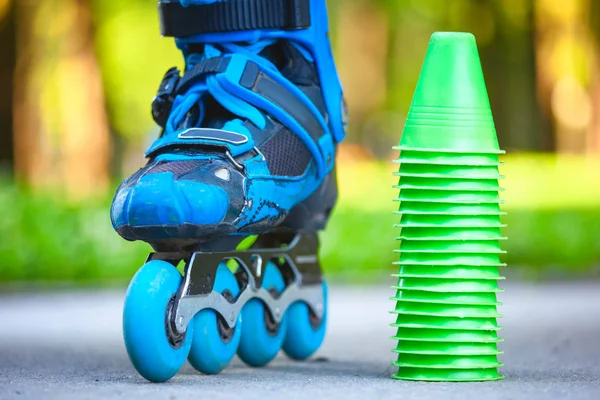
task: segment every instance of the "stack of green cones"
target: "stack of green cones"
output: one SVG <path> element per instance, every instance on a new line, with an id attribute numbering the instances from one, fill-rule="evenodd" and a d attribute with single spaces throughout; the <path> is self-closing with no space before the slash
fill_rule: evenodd
<path id="1" fill-rule="evenodd" d="M 397 372 L 393 377 L 398 379 L 432 381 L 483 381 L 500 379 L 498 354 L 499 332 L 497 305 L 498 281 L 503 279 L 499 272 L 502 240 L 500 201 L 499 147 L 474 35 L 463 33 L 435 33 L 432 37 L 401 140 L 398 175 L 400 244 L 395 301 L 396 329 Z"/>

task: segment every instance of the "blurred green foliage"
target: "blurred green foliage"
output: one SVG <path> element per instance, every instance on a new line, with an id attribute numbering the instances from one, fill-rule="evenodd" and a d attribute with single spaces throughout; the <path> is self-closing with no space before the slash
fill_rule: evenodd
<path id="1" fill-rule="evenodd" d="M 181 68 L 183 60 L 172 40 L 159 37 L 159 24 L 156 8 L 146 0 L 129 0 L 127 1 L 93 1 L 93 7 L 96 29 L 96 45 L 104 86 L 107 105 L 112 127 L 118 134 L 130 140 L 144 137 L 156 127 L 150 115 L 150 103 L 166 70 L 175 64 Z"/>
<path id="2" fill-rule="evenodd" d="M 98 199 L 75 205 L 66 204 L 58 195 L 34 196 L 5 181 L 0 184 L 0 207 L 8 211 L 0 221 L 0 232 L 10 232 L 0 243 L 0 282 L 21 281 L 61 281 L 94 282 L 127 281 L 141 265 L 151 248 L 147 244 L 126 242 L 111 229 L 109 218 L 110 198 Z M 594 201 L 575 203 L 577 197 L 597 198 L 600 183 L 593 173 L 589 174 L 577 158 L 560 161 L 562 171 L 571 170 L 563 175 L 546 173 L 558 162 L 554 158 L 522 157 L 508 160 L 503 172 L 513 178 L 505 180 L 512 183 L 505 197 L 508 201 L 505 207 L 508 240 L 502 244 L 508 252 L 505 257 L 508 267 L 504 273 L 509 276 L 517 272 L 528 277 L 573 277 L 590 276 L 599 272 L 597 263 L 600 258 L 600 206 Z M 322 240 L 321 258 L 326 274 L 335 279 L 384 280 L 394 268 L 397 229 L 392 228 L 398 217 L 392 213 L 397 204 L 391 201 L 396 194 L 391 187 L 393 165 L 376 162 L 349 163 L 341 162 L 340 167 L 341 198 L 327 230 L 321 234 Z M 573 186 L 572 174 L 578 174 L 582 183 Z M 534 163 L 538 168 L 524 168 Z M 515 204 L 511 199 L 523 199 Z"/>
<path id="3" fill-rule="evenodd" d="M 589 144 L 600 143 L 577 110 L 590 110 L 598 89 L 589 88 L 598 51 L 592 44 L 599 34 L 600 2 L 535 2 L 531 0 L 495 1 L 467 0 L 328 0 L 334 52 L 350 106 L 351 120 L 347 143 L 357 143 L 377 157 L 389 159 L 390 147 L 398 142 L 431 32 L 445 30 L 474 32 L 477 39 L 500 142 L 509 151 L 551 150 L 583 152 Z M 599 275 L 600 247 L 600 165 L 578 157 L 511 156 L 506 165 L 505 219 L 507 276 L 515 270 L 532 277 Z M 31 281 L 127 281 L 142 263 L 151 249 L 147 244 L 125 242 L 111 229 L 109 217 L 110 196 L 69 204 L 60 193 L 34 194 L 8 180 L 0 181 L 0 207 L 4 211 L 0 221 L 0 282 Z M 160 38 L 156 6 L 147 0 L 96 0 L 89 2 L 93 10 L 93 44 L 101 70 L 108 124 L 115 145 L 111 161 L 115 181 L 143 164 L 144 140 L 156 138 L 156 127 L 150 116 L 150 104 L 165 70 L 184 63 L 171 38 Z M 322 234 L 322 261 L 327 274 L 335 278 L 382 279 L 393 269 L 397 217 L 394 213 L 392 163 L 347 159 L 340 164 L 341 197 L 327 231 Z M 46 21 L 35 29 L 59 42 L 65 38 L 61 20 Z M 550 98 L 557 84 L 569 77 L 577 80 L 559 103 Z M 53 98 L 46 98 L 42 117 L 53 120 L 62 116 Z M 36 62 L 57 74 L 47 59 L 41 58 Z M 15 26 L 24 21 L 15 17 L 28 15 L 14 12 Z M 5 140 L 0 149 L 12 148 L 12 142 Z M 60 57 L 48 48 L 42 54 Z M 44 7 L 60 7 L 46 0 Z"/>

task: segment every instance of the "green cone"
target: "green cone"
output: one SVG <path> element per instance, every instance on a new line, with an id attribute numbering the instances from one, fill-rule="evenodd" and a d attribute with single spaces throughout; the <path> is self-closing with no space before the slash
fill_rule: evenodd
<path id="1" fill-rule="evenodd" d="M 413 227 L 464 228 L 498 228 L 503 227 L 499 217 L 494 215 L 466 215 L 412 214 L 403 214 L 400 219 L 399 227 Z"/>
<path id="2" fill-rule="evenodd" d="M 463 356 L 457 357 L 453 355 L 439 355 L 405 354 L 400 354 L 396 364 L 400 366 L 405 366 L 425 368 L 448 369 L 485 369 L 497 367 L 501 365 L 498 360 L 496 355 L 483 355 Z"/>
<path id="3" fill-rule="evenodd" d="M 502 202 L 497 192 L 487 191 L 448 191 L 435 188 L 433 189 L 415 189 L 405 188 L 400 191 L 397 201 L 408 201 L 432 203 L 438 202 L 447 203 L 474 204 L 501 204 Z"/>
<path id="4" fill-rule="evenodd" d="M 483 335 L 485 332 L 496 331 L 502 329 L 498 326 L 496 318 L 466 318 L 446 317 L 442 318 L 435 316 L 419 315 L 408 318 L 403 315 L 397 315 L 397 321 L 393 326 L 400 328 L 435 329 L 451 330 L 464 333 L 467 332 Z"/>
<path id="5" fill-rule="evenodd" d="M 459 292 L 455 293 L 439 292 L 428 290 L 397 290 L 397 295 L 390 299 L 396 301 L 417 301 L 433 303 L 455 304 L 459 305 L 474 304 L 479 304 L 498 305 L 496 291 L 484 292 Z"/>
<path id="6" fill-rule="evenodd" d="M 423 381 L 440 382 L 444 381 L 449 382 L 473 382 L 499 380 L 504 378 L 502 375 L 498 374 L 497 367 L 486 369 L 438 369 L 424 368 L 401 366 L 397 374 L 392 375 L 396 379 L 418 381 Z M 395 362 L 394 365 L 399 366 Z"/>
<path id="7" fill-rule="evenodd" d="M 436 265 L 440 266 L 444 265 L 449 266 L 463 265 L 476 266 L 492 266 L 501 267 L 506 265 L 500 262 L 499 254 L 473 254 L 437 253 L 431 252 L 429 253 L 400 253 L 399 261 L 394 264 L 400 265 Z"/>
<path id="8" fill-rule="evenodd" d="M 498 187 L 495 181 L 482 180 L 478 181 L 473 180 L 469 181 L 462 181 L 444 180 L 440 179 L 436 180 L 432 179 L 407 177 L 393 187 L 397 189 L 439 190 L 440 191 L 460 191 L 483 192 L 492 192 L 496 193 L 503 190 L 502 188 Z"/>
<path id="9" fill-rule="evenodd" d="M 415 177 L 411 176 L 401 176 L 398 185 L 394 188 L 405 189 L 426 189 L 456 191 L 479 191 L 483 192 L 488 191 L 497 192 L 501 190 L 497 180 L 483 179 L 446 178 Z"/>
<path id="10" fill-rule="evenodd" d="M 499 155 L 504 153 L 499 147 L 474 36 L 464 33 L 435 33 L 432 37 L 399 146 L 398 171 L 398 209 L 400 234 L 396 278 L 394 308 L 397 347 L 391 351 L 396 352 L 397 379 L 433 381 L 480 381 L 501 379 L 498 344 L 499 319 L 497 294 L 502 291 L 497 284 L 503 279 L 500 273 L 503 237 L 500 191 Z"/>
<path id="11" fill-rule="evenodd" d="M 501 248 L 499 242 L 489 241 L 421 241 L 403 240 L 400 245 L 400 252 L 437 252 L 460 253 L 506 253 Z"/>
<path id="12" fill-rule="evenodd" d="M 465 292 L 500 292 L 497 281 L 491 280 L 466 279 L 462 280 L 449 279 L 415 278 L 399 278 L 397 286 L 392 286 L 396 289 L 404 291 L 416 290 L 440 292 L 458 293 Z"/>
<path id="13" fill-rule="evenodd" d="M 423 315 L 443 317 L 476 318 L 497 318 L 501 315 L 496 312 L 496 305 L 480 305 L 476 304 L 462 305 L 433 303 L 400 301 L 396 305 L 396 309 L 391 313 L 409 315 Z"/>
<path id="14" fill-rule="evenodd" d="M 400 267 L 398 274 L 393 274 L 392 277 L 427 277 L 434 278 L 434 277 L 450 279 L 486 279 L 499 280 L 501 277 L 498 270 L 498 267 L 485 267 L 455 266 L 443 266 L 421 265 L 405 265 Z"/>
<path id="15" fill-rule="evenodd" d="M 416 150 L 461 153 L 499 154 L 503 153 L 499 148 L 496 132 L 474 35 L 466 33 L 449 33 L 445 32 L 432 35 L 399 146 L 400 150 Z"/>
<path id="16" fill-rule="evenodd" d="M 497 342 L 481 342 L 477 343 L 471 342 L 433 342 L 415 341 L 404 337 L 401 343 L 393 352 L 401 354 L 445 355 L 471 356 L 476 355 L 496 355 L 501 354 L 497 347 Z"/>
<path id="17" fill-rule="evenodd" d="M 500 210 L 500 205 L 492 203 L 482 204 L 471 204 L 449 203 L 433 203 L 406 201 L 400 203 L 397 213 L 400 214 L 434 214 L 457 215 L 505 215 Z"/>
<path id="18" fill-rule="evenodd" d="M 505 240 L 506 238 L 502 236 L 501 229 L 500 227 L 487 228 L 456 228 L 434 227 L 402 227 L 398 239 L 407 240 L 426 240 L 430 241 L 437 240 L 443 241 L 448 240 L 462 241 L 467 240 Z"/>
<path id="19" fill-rule="evenodd" d="M 412 150 L 403 149 L 401 150 L 399 159 L 394 161 L 395 163 L 410 164 L 444 165 L 465 166 L 498 166 L 503 165 L 499 160 L 498 154 L 483 154 L 475 152 L 471 153 L 452 153 Z M 401 148 L 397 147 L 393 148 L 397 150 Z"/>
<path id="20" fill-rule="evenodd" d="M 490 179 L 497 180 L 503 178 L 500 174 L 497 166 L 482 166 L 476 167 L 468 166 L 419 164 L 401 163 L 399 169 L 398 173 L 394 173 L 395 176 L 407 176 L 421 177 L 444 178 L 479 179 Z"/>
<path id="21" fill-rule="evenodd" d="M 436 342 L 440 344 L 453 343 L 471 343 L 494 344 L 501 342 L 503 340 L 498 338 L 497 331 L 465 331 L 446 329 L 414 328 L 398 327 L 397 333 L 394 339 L 399 340 L 404 340 L 414 342 L 432 342 L 431 348 L 435 348 Z M 393 327 L 397 324 L 391 324 Z"/>

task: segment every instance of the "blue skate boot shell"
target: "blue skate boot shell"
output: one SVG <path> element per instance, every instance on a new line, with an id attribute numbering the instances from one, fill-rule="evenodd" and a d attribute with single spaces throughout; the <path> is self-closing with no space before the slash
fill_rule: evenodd
<path id="1" fill-rule="evenodd" d="M 311 231 L 323 229 L 337 198 L 335 159 L 336 146 L 345 137 L 346 109 L 329 42 L 325 0 L 253 0 L 197 1 L 163 1 L 159 3 L 163 36 L 173 36 L 186 61 L 186 69 L 182 77 L 176 69 L 167 71 L 153 105 L 153 117 L 164 130 L 147 152 L 148 164 L 123 182 L 116 194 L 111 211 L 113 226 L 125 239 L 146 241 L 154 245 L 175 243 L 178 248 L 227 236 L 255 234 L 281 228 L 297 231 Z"/>

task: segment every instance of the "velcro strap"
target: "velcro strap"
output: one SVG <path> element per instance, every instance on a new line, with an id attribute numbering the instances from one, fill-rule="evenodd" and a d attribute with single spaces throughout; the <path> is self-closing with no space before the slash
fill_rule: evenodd
<path id="1" fill-rule="evenodd" d="M 284 86 L 276 81 L 271 77 L 262 72 L 258 64 L 248 60 L 245 70 L 238 84 L 265 98 L 291 116 L 302 126 L 316 143 L 325 132 L 315 115 L 297 96 Z"/>
<path id="2" fill-rule="evenodd" d="M 174 135 L 166 135 L 161 137 L 153 143 L 151 147 L 146 153 L 147 157 L 158 154 L 164 149 L 170 147 L 197 147 L 220 148 L 224 151 L 230 153 L 233 157 L 237 157 L 255 148 L 255 144 L 253 139 L 250 134 L 246 135 L 224 129 L 198 128 L 187 128 Z"/>
<path id="3" fill-rule="evenodd" d="M 218 81 L 224 89 L 274 117 L 302 140 L 312 154 L 318 170 L 319 176 L 323 176 L 331 168 L 334 150 L 331 134 L 324 118 L 312 101 L 298 88 L 282 76 L 275 73 L 250 60 L 242 54 L 233 54 L 226 72 L 215 75 Z"/>
<path id="4" fill-rule="evenodd" d="M 229 57 L 217 57 L 213 58 L 204 59 L 185 72 L 176 89 L 176 93 L 183 93 L 196 83 L 203 80 L 207 75 L 216 73 L 225 72 L 229 63 L 230 59 Z"/>
<path id="5" fill-rule="evenodd" d="M 186 37 L 201 34 L 267 29 L 296 30 L 309 28 L 311 24 L 310 9 L 310 0 L 233 0 L 221 1 L 210 4 L 183 6 L 177 1 L 162 0 L 158 4 L 158 8 L 162 35 L 170 37 Z"/>

